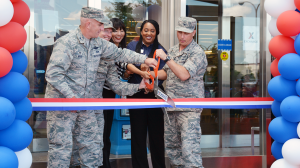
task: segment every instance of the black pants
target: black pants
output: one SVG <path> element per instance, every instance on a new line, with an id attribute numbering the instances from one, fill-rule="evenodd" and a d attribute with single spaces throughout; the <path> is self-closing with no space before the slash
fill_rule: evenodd
<path id="1" fill-rule="evenodd" d="M 146 148 L 147 130 L 149 134 L 149 138 L 151 157 L 153 168 L 165 168 L 165 164 L 164 133 L 164 116 L 163 112 L 161 108 L 154 108 L 150 109 L 129 109 L 130 116 L 131 130 L 131 144 L 132 166 L 134 168 L 149 168 L 147 157 L 147 146 Z M 153 92 L 146 95 L 145 96 L 144 91 L 142 91 L 130 97 L 131 98 L 154 98 L 156 99 Z"/>
<path id="2" fill-rule="evenodd" d="M 104 126 L 103 141 L 104 145 L 103 150 L 103 166 L 99 166 L 102 168 L 111 168 L 109 160 L 110 154 L 111 145 L 110 138 L 111 131 L 112 125 L 113 120 L 114 110 L 105 110 L 103 111 L 104 115 Z M 103 98 L 115 98 L 115 94 L 112 90 L 108 90 L 104 88 L 103 91 Z"/>

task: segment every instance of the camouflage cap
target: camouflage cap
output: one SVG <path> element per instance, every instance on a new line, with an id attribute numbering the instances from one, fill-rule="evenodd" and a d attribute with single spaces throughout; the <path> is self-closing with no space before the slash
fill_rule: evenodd
<path id="1" fill-rule="evenodd" d="M 196 19 L 189 17 L 180 17 L 178 20 L 178 26 L 176 26 L 175 30 L 178 31 L 182 31 L 188 33 L 192 33 L 195 29 L 196 23 L 197 23 Z"/>
<path id="2" fill-rule="evenodd" d="M 104 29 L 110 28 L 114 31 L 115 31 L 115 27 L 114 29 L 112 22 L 106 17 L 105 18 L 106 22 L 104 24 Z"/>
<path id="3" fill-rule="evenodd" d="M 90 7 L 83 7 L 81 10 L 81 17 L 85 18 L 94 19 L 98 21 L 99 22 L 103 23 L 107 23 L 109 21 L 105 19 L 104 15 L 102 10 L 96 8 Z"/>

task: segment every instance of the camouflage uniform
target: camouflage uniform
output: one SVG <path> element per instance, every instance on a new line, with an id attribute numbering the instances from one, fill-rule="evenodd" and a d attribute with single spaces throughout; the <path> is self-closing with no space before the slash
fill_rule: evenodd
<path id="1" fill-rule="evenodd" d="M 202 109 L 184 108 L 168 108 L 168 114 L 170 119 L 171 125 L 168 124 L 166 116 L 165 119 L 165 145 L 166 151 L 173 165 L 177 165 L 179 167 L 202 167 L 202 161 L 200 143 L 201 136 L 200 117 Z M 166 93 L 172 98 L 204 98 L 204 90 L 203 75 L 205 74 L 207 63 L 206 55 L 199 45 L 193 40 L 186 48 L 179 52 L 179 44 L 176 45 L 169 50 L 168 54 L 173 61 L 187 69 L 190 75 L 190 78 L 182 82 L 172 71 L 166 63 L 163 69 L 167 72 Z M 182 17 L 179 20 L 179 27 L 176 27 L 176 30 L 191 33 L 194 29 L 196 24 L 196 20 L 192 18 Z"/>
<path id="2" fill-rule="evenodd" d="M 47 86 L 45 98 L 91 98 L 94 90 L 93 85 L 97 75 L 100 59 L 120 62 L 143 63 L 147 57 L 125 49 L 119 49 L 113 44 L 102 39 L 98 38 L 86 39 L 81 32 L 80 27 L 77 30 L 62 37 L 55 42 L 53 52 L 48 65 L 46 73 Z M 67 111 L 47 111 L 47 135 L 49 144 L 48 163 L 48 168 L 64 168 L 69 167 L 73 143 L 72 136 L 72 131 L 75 131 L 74 138 L 75 142 L 79 147 L 81 166 L 90 168 L 99 166 L 99 158 L 101 137 L 99 131 L 98 123 L 96 119 L 95 112 L 91 110 L 86 111 L 82 110 L 75 113 Z M 93 8 L 83 8 L 81 17 L 93 18 L 101 23 L 103 16 L 103 11 Z M 75 123 L 78 125 L 78 129 L 74 130 Z"/>
<path id="3" fill-rule="evenodd" d="M 116 94 L 117 94 L 122 96 L 135 94 L 139 89 L 139 84 L 130 84 L 126 82 L 121 81 L 118 77 L 117 66 L 114 62 L 110 61 L 100 60 L 100 62 L 96 79 L 93 85 L 93 93 L 92 97 L 95 98 L 103 98 L 102 95 L 103 87 L 106 80 L 108 85 Z M 104 148 L 103 147 L 103 143 L 102 138 L 103 140 L 104 121 L 103 110 L 94 110 L 98 124 L 101 141 L 100 144 L 100 149 Z M 71 160 L 71 165 L 73 166 L 80 165 L 80 158 L 78 152 L 78 148 L 77 144 L 73 144 L 73 152 Z M 99 158 L 100 162 L 99 165 L 102 165 L 103 156 L 103 154 L 101 149 Z M 75 131 L 77 126 L 78 125 L 75 125 Z"/>

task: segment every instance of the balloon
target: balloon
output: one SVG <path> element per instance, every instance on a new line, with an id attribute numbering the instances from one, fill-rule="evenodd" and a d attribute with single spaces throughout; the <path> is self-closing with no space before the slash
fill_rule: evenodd
<path id="1" fill-rule="evenodd" d="M 296 54 L 292 53 L 284 55 L 279 61 L 278 64 L 278 69 L 282 77 L 289 80 L 295 80 L 299 78 L 300 78 L 300 56 Z"/>
<path id="2" fill-rule="evenodd" d="M 295 51 L 299 54 L 300 54 L 300 37 L 298 34 L 295 39 L 294 44 Z"/>
<path id="3" fill-rule="evenodd" d="M 9 1 L 5 0 L 1 0 L 0 3 L 0 27 L 5 25 L 10 22 L 12 18 L 14 13 L 14 9 L 12 3 Z"/>
<path id="4" fill-rule="evenodd" d="M 296 53 L 294 46 L 294 40 L 292 38 L 281 35 L 278 35 L 271 39 L 269 43 L 269 50 L 272 55 L 273 56 L 279 59 L 284 55 L 290 53 Z"/>
<path id="5" fill-rule="evenodd" d="M 278 64 L 279 60 L 277 57 L 271 64 L 270 69 L 271 73 L 273 76 L 273 77 L 281 75 L 280 74 L 280 73 L 278 69 Z"/>
<path id="6" fill-rule="evenodd" d="M 19 165 L 19 167 L 17 168 L 30 168 L 32 164 L 32 155 L 28 148 L 25 148 L 24 150 L 17 152 L 15 152 L 16 155 L 18 159 Z"/>
<path id="7" fill-rule="evenodd" d="M 0 146 L 0 167 L 3 168 L 18 168 L 18 159 L 15 153 L 10 149 L 6 147 L 2 146 Z"/>
<path id="8" fill-rule="evenodd" d="M 300 139 L 291 139 L 284 143 L 284 144 L 282 148 L 282 154 L 285 160 L 289 163 L 295 165 L 300 165 L 300 158 L 299 160 L 300 152 Z"/>
<path id="9" fill-rule="evenodd" d="M 297 132 L 299 138 L 300 136 L 300 122 L 297 127 Z"/>
<path id="10" fill-rule="evenodd" d="M 23 121 L 27 121 L 30 117 L 32 113 L 32 105 L 30 101 L 26 96 L 24 99 L 18 102 L 14 103 L 14 104 L 16 111 L 16 119 L 22 120 Z"/>
<path id="11" fill-rule="evenodd" d="M 296 8 L 296 12 L 298 10 L 299 12 L 298 7 L 300 10 L 300 1 L 298 0 L 294 0 L 294 3 L 297 9 Z"/>
<path id="12" fill-rule="evenodd" d="M 278 18 L 276 24 L 279 31 L 282 35 L 289 36 L 294 36 L 299 34 L 300 32 L 300 22 L 297 22 L 297 20 L 300 20 L 300 13 L 297 12 L 293 10 L 294 11 L 286 11 L 281 14 Z"/>
<path id="13" fill-rule="evenodd" d="M 266 0 L 264 3 L 264 7 L 267 13 L 272 16 L 276 18 L 282 13 L 288 10 L 295 10 L 296 8 L 295 3 L 294 5 L 294 0 Z"/>
<path id="14" fill-rule="evenodd" d="M 8 74 L 11 69 L 12 69 L 13 63 L 13 59 L 11 54 L 5 49 L 1 47 L 0 48 L 0 77 L 2 77 Z"/>
<path id="15" fill-rule="evenodd" d="M 276 25 L 277 19 L 278 18 L 273 18 L 273 16 L 270 22 L 269 21 L 268 29 L 271 35 L 274 37 L 278 35 L 282 35 L 278 30 Z"/>
<path id="16" fill-rule="evenodd" d="M 30 10 L 27 4 L 23 1 L 21 1 L 13 3 L 14 10 L 14 14 L 12 20 L 10 21 L 15 22 L 16 22 L 22 25 L 23 26 L 27 23 L 30 17 Z"/>
<path id="17" fill-rule="evenodd" d="M 24 149 L 29 146 L 33 138 L 33 133 L 31 128 L 26 122 L 16 119 L 11 126 L 4 130 L 0 130 L 0 137 L 2 137 L 4 138 L 0 138 L 0 146 L 5 146 L 11 149 L 16 152 Z"/>
<path id="18" fill-rule="evenodd" d="M 294 95 L 297 95 L 296 88 L 296 81 L 287 80 L 281 76 L 277 76 L 273 78 L 272 78 L 269 83 L 268 86 L 268 91 L 271 97 L 278 101 L 281 101 L 285 99 L 286 97 Z"/>
<path id="19" fill-rule="evenodd" d="M 11 53 L 17 52 L 19 50 L 23 47 L 26 41 L 27 37 L 26 31 L 25 30 L 23 26 L 18 23 L 14 22 L 10 22 L 4 26 L 0 27 L 0 47 L 2 47 L 6 49 Z"/>
<path id="20" fill-rule="evenodd" d="M 270 168 L 300 168 L 298 166 L 292 165 L 289 163 L 284 159 L 280 159 L 278 160 L 277 160 L 272 164 Z"/>
<path id="21" fill-rule="evenodd" d="M 6 129 L 7 128 L 12 124 L 15 119 L 16 115 L 16 111 L 15 108 L 12 103 L 8 99 L 1 97 L 0 98 L 0 126 L 0 130 Z"/>
<path id="22" fill-rule="evenodd" d="M 282 149 L 283 143 L 279 143 L 275 141 L 272 143 L 271 150 L 271 151 L 273 155 L 276 159 L 282 159 L 283 158 L 282 153 Z"/>
<path id="23" fill-rule="evenodd" d="M 12 102 L 14 103 L 20 101 L 26 97 L 29 92 L 30 87 L 27 78 L 21 74 L 16 72 L 10 72 L 5 76 L 1 78 L 0 79 L 0 96 L 4 97 L 8 99 Z"/>
<path id="24" fill-rule="evenodd" d="M 281 102 L 274 100 L 271 107 L 272 112 L 275 117 L 277 117 L 282 116 L 280 110 L 280 106 Z"/>
<path id="25" fill-rule="evenodd" d="M 272 138 L 276 141 L 280 143 L 284 143 L 288 140 L 294 138 L 298 138 L 297 131 L 297 127 L 298 123 L 296 123 L 290 122 L 286 120 L 282 117 L 277 117 L 271 121 L 269 125 L 269 133 Z"/>
<path id="26" fill-rule="evenodd" d="M 300 98 L 297 96 L 290 96 L 286 98 L 281 102 L 280 109 L 282 116 L 282 117 L 288 121 L 293 122 L 300 122 Z"/>
<path id="27" fill-rule="evenodd" d="M 296 91 L 299 96 L 300 94 L 300 83 L 299 79 L 296 83 Z"/>
<path id="28" fill-rule="evenodd" d="M 20 1 L 22 0 L 9 0 L 13 3 L 15 3 Z"/>
<path id="29" fill-rule="evenodd" d="M 27 67 L 28 63 L 28 61 L 26 55 L 20 50 L 16 52 L 11 54 L 13 59 L 13 65 L 11 71 L 12 72 L 17 72 L 23 74 Z"/>

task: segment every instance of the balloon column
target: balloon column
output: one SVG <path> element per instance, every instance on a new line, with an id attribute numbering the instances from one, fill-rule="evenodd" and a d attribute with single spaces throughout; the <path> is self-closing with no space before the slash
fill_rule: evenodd
<path id="1" fill-rule="evenodd" d="M 272 111 L 276 118 L 272 120 L 269 126 L 269 132 L 272 138 L 275 140 L 272 145 L 271 150 L 273 155 L 277 160 L 272 164 L 271 168 L 293 168 L 300 167 L 300 123 L 299 125 L 300 119 L 300 70 L 300 14 L 297 9 L 300 9 L 300 0 L 266 0 L 264 6 L 267 13 L 272 16 L 268 29 L 270 33 L 273 37 L 269 44 L 269 52 L 276 58 L 271 65 L 271 72 L 274 77 L 268 84 L 268 89 L 269 93 L 274 100 L 272 107 Z M 292 37 L 297 36 L 295 40 Z"/>
<path id="2" fill-rule="evenodd" d="M 22 75 L 27 68 L 28 62 L 26 55 L 20 50 L 25 44 L 27 37 L 26 32 L 23 26 L 28 22 L 30 15 L 30 10 L 26 3 L 21 0 L 0 0 L 0 168 L 30 168 L 32 163 L 32 156 L 27 147 L 32 142 L 33 134 L 31 127 L 26 122 L 32 114 L 32 105 L 28 98 L 26 97 L 30 89 L 28 80 Z"/>

